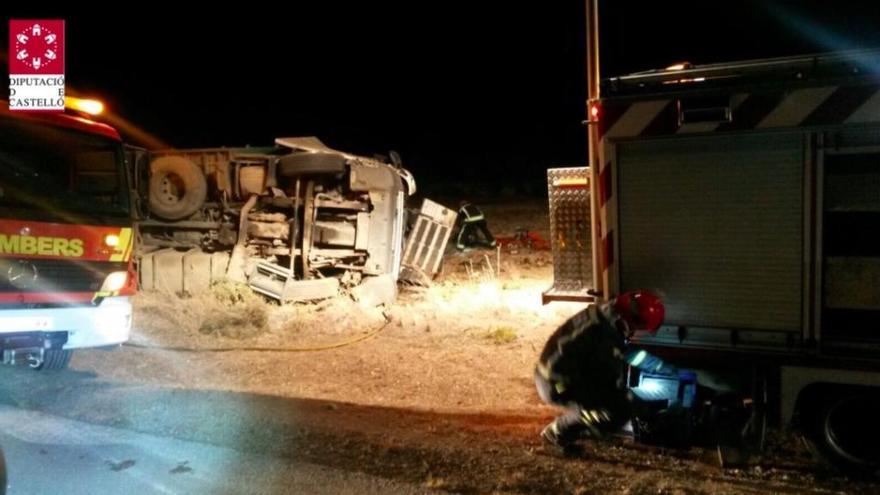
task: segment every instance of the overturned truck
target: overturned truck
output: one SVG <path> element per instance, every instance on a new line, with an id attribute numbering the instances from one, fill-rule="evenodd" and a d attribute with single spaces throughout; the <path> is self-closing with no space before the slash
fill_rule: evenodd
<path id="1" fill-rule="evenodd" d="M 434 235 L 414 237 L 405 245 L 407 218 L 405 200 L 416 192 L 415 181 L 394 152 L 389 160 L 357 156 L 331 149 L 315 137 L 277 139 L 274 147 L 219 148 L 157 151 L 133 151 L 132 160 L 149 163 L 148 203 L 149 217 L 138 221 L 140 285 L 147 290 L 195 293 L 206 289 L 214 282 L 223 278 L 246 283 L 255 291 L 281 301 L 305 301 L 335 296 L 342 289 L 350 289 L 355 297 L 378 303 L 394 299 L 405 247 L 420 251 L 442 253 L 455 220 L 455 213 L 426 199 L 422 211 L 426 221 L 435 224 Z M 406 266 L 407 271 L 430 272 L 435 266 Z"/>

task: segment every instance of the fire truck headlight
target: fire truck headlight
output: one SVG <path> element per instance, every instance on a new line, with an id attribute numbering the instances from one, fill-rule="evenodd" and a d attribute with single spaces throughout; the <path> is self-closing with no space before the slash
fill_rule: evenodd
<path id="1" fill-rule="evenodd" d="M 128 281 L 128 273 L 125 271 L 111 272 L 106 278 L 101 288 L 101 292 L 112 292 L 121 290 L 125 286 Z"/>
<path id="2" fill-rule="evenodd" d="M 103 240 L 105 245 L 109 247 L 115 247 L 119 245 L 120 240 L 118 235 L 113 234 L 109 234 L 105 236 Z"/>

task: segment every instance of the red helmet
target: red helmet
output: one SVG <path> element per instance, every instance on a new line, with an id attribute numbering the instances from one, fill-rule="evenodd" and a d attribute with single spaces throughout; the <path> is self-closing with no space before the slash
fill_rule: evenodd
<path id="1" fill-rule="evenodd" d="M 665 315 L 665 308 L 660 298 L 650 291 L 644 290 L 637 290 L 620 294 L 614 302 L 614 308 L 617 313 L 628 325 L 632 330 L 646 330 L 654 335 L 662 323 Z"/>

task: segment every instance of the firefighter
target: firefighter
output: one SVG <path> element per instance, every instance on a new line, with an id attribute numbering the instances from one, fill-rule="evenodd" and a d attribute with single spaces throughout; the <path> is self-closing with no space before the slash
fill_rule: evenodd
<path id="1" fill-rule="evenodd" d="M 538 393 L 544 402 L 566 408 L 566 412 L 545 427 L 541 434 L 546 449 L 551 453 L 559 455 L 577 455 L 581 449 L 574 443 L 581 438 L 598 438 L 621 429 L 644 404 L 628 389 L 625 374 L 627 364 L 650 373 L 676 375 L 678 370 L 656 357 L 630 345 L 628 341 L 636 330 L 646 330 L 654 334 L 662 322 L 665 311 L 662 301 L 650 291 L 640 290 L 622 294 L 612 301 L 588 307 L 565 322 L 547 341 L 536 367 L 535 377 Z"/>
<path id="2" fill-rule="evenodd" d="M 483 212 L 475 205 L 466 201 L 461 201 L 457 221 L 459 228 L 456 245 L 457 249 L 462 250 L 471 247 L 487 247 L 492 248 L 496 246 L 496 241 L 489 229 Z M 478 240 L 478 235 L 482 235 L 482 240 Z"/>

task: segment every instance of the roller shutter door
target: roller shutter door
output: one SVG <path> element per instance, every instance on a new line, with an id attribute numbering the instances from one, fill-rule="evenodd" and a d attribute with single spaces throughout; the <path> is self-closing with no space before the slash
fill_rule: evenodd
<path id="1" fill-rule="evenodd" d="M 803 137 L 796 134 L 771 134 L 694 137 L 618 144 L 617 167 L 619 267 L 621 289 L 652 288 L 661 291 L 667 306 L 667 324 L 742 329 L 797 331 L 801 328 L 803 226 L 802 209 Z"/>

